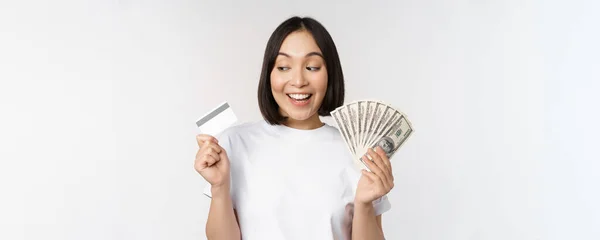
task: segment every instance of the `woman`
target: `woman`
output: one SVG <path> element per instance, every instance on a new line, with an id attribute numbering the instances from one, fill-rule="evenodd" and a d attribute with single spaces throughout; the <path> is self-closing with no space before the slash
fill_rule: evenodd
<path id="1" fill-rule="evenodd" d="M 330 35 L 320 23 L 310 18 L 292 17 L 278 26 L 270 38 L 266 48 L 258 90 L 258 101 L 264 121 L 243 124 L 227 129 L 217 138 L 206 135 L 198 135 L 197 140 L 200 147 L 195 160 L 195 169 L 210 183 L 204 193 L 212 199 L 206 229 L 207 239 L 303 239 L 363 239 L 367 240 L 384 239 L 380 215 L 391 208 L 386 195 L 393 187 L 393 177 L 390 162 L 381 148 L 371 150 L 362 158 L 372 172 L 355 170 L 352 158 L 336 128 L 323 123 L 318 116 L 329 116 L 331 111 L 344 103 L 344 83 L 341 65 L 335 45 Z"/>

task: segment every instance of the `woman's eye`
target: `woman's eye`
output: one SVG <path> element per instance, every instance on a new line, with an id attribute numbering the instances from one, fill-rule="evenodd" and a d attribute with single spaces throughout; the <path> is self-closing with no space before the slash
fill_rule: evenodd
<path id="1" fill-rule="evenodd" d="M 320 67 L 306 67 L 307 70 L 312 71 L 316 71 L 320 70 Z"/>
<path id="2" fill-rule="evenodd" d="M 280 71 L 285 71 L 289 70 L 289 67 L 278 67 L 276 68 Z"/>

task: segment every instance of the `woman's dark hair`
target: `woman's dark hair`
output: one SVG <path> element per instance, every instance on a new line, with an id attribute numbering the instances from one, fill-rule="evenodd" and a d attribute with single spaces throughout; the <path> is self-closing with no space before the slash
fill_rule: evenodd
<path id="1" fill-rule="evenodd" d="M 290 34 L 297 31 L 302 30 L 308 31 L 313 37 L 324 57 L 328 78 L 327 90 L 322 103 L 318 111 L 319 116 L 330 116 L 330 112 L 343 104 L 345 91 L 344 88 L 344 79 L 341 65 L 336 47 L 332 38 L 324 26 L 317 21 L 309 17 L 300 18 L 296 16 L 286 20 L 275 29 L 268 41 L 265 51 L 258 89 L 258 102 L 263 118 L 272 125 L 277 125 L 282 123 L 287 119 L 279 113 L 279 107 L 272 94 L 271 87 L 270 75 L 284 39 Z"/>

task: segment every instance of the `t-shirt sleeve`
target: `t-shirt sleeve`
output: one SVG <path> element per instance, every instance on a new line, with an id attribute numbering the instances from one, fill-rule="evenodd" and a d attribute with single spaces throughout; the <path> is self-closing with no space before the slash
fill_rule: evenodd
<path id="1" fill-rule="evenodd" d="M 217 139 L 219 144 L 227 153 L 230 164 L 230 194 L 232 197 L 232 201 L 235 209 L 236 204 L 234 200 L 235 188 L 233 181 L 231 178 L 233 175 L 231 172 L 233 169 L 233 158 L 235 158 L 235 155 L 232 148 L 231 147 L 231 129 L 228 129 L 216 136 L 215 136 Z M 211 187 L 210 183 L 208 183 L 205 179 L 205 186 L 203 190 L 203 194 L 208 197 L 212 199 Z"/>
<path id="2" fill-rule="evenodd" d="M 374 201 L 373 202 L 373 206 L 375 211 L 375 215 L 378 216 L 386 212 L 391 209 L 391 204 L 386 194 L 380 198 Z"/>
<path id="3" fill-rule="evenodd" d="M 211 189 L 211 185 L 206 180 L 205 182 L 205 186 L 203 192 L 204 195 L 210 198 L 212 198 Z"/>

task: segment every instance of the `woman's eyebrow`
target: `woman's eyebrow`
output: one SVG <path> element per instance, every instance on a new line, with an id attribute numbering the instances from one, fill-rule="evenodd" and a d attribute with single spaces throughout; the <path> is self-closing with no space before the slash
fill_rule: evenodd
<path id="1" fill-rule="evenodd" d="M 323 55 L 321 53 L 315 52 L 311 52 L 309 53 L 304 57 L 316 56 L 314 55 L 319 56 L 324 59 Z"/>
<path id="2" fill-rule="evenodd" d="M 307 54 L 306 53 L 305 57 L 316 56 L 321 56 L 319 57 L 324 58 L 322 54 L 317 52 L 311 52 Z M 283 52 L 279 52 L 278 55 L 280 55 L 290 58 L 292 57 L 288 54 Z"/>

